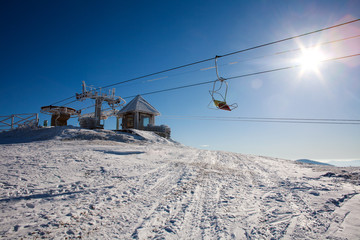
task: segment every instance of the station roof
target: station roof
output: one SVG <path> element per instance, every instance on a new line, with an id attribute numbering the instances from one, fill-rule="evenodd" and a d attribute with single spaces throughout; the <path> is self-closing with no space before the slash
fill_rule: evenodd
<path id="1" fill-rule="evenodd" d="M 151 114 L 156 116 L 161 114 L 160 113 L 158 110 L 157 110 L 140 95 L 137 95 L 137 96 L 121 109 L 118 114 L 120 115 L 120 116 L 130 112 L 138 112 Z"/>

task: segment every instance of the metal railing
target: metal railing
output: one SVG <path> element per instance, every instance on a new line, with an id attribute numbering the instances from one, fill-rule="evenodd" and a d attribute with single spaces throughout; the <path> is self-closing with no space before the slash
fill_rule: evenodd
<path id="1" fill-rule="evenodd" d="M 13 114 L 9 116 L 0 116 L 0 132 L 14 129 L 18 128 L 29 127 L 33 127 L 38 126 L 39 118 L 38 114 L 36 113 L 30 113 L 28 114 Z"/>

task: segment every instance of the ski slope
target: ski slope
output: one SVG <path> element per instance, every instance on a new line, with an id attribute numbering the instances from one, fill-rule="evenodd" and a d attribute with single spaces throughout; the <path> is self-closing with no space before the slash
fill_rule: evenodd
<path id="1" fill-rule="evenodd" d="M 71 239 L 79 238 L 86 239 L 299 239 L 360 239 L 360 172 L 359 168 L 339 168 L 328 166 L 314 166 L 281 159 L 217 151 L 201 150 L 184 146 L 173 141 L 164 139 L 150 132 L 136 131 L 136 135 L 100 130 L 95 131 L 69 127 L 32 130 L 22 130 L 0 134 L 0 210 L 0 236 L 4 239 L 36 238 Z"/>

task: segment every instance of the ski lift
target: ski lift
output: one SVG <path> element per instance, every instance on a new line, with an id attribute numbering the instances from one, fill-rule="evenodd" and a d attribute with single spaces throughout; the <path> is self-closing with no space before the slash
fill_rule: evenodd
<path id="1" fill-rule="evenodd" d="M 218 72 L 217 59 L 220 56 L 216 56 L 215 59 L 215 65 L 217 77 L 217 80 L 215 80 L 213 85 L 213 89 L 209 91 L 210 94 L 212 98 L 212 100 L 209 104 L 209 108 L 213 109 L 219 109 L 228 111 L 232 111 L 234 109 L 238 107 L 237 103 L 234 103 L 230 105 L 226 102 L 228 87 L 228 83 L 227 83 L 225 78 L 220 77 Z M 213 106 L 211 105 L 215 105 L 215 108 Z"/>

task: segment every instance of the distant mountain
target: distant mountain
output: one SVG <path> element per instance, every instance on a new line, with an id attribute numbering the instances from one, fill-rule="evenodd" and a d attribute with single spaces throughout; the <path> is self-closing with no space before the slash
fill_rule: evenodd
<path id="1" fill-rule="evenodd" d="M 334 166 L 330 164 L 329 164 L 316 161 L 308 159 L 300 159 L 296 160 L 296 162 L 300 162 L 308 164 L 312 164 L 321 165 Z"/>

